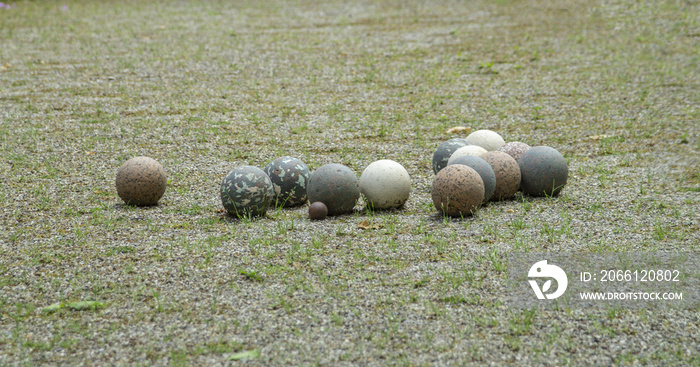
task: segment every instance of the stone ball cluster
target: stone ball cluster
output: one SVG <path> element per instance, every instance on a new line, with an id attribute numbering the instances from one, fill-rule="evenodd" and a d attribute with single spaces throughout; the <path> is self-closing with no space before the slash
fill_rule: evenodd
<path id="1" fill-rule="evenodd" d="M 472 215 L 481 205 L 489 201 L 496 201 L 512 199 L 520 191 L 533 197 L 558 195 L 567 182 L 568 174 L 568 166 L 566 160 L 556 149 L 545 146 L 531 147 L 525 143 L 515 141 L 507 143 L 498 133 L 488 130 L 478 130 L 463 139 L 457 138 L 442 142 L 433 155 L 433 169 L 436 174 L 431 189 L 433 203 L 438 212 L 448 216 L 459 217 Z M 438 164 L 445 161 L 447 165 Z"/>

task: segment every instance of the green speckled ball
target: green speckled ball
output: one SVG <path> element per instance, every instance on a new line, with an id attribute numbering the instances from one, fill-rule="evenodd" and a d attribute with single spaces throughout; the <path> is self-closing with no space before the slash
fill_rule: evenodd
<path id="1" fill-rule="evenodd" d="M 267 174 L 257 167 L 251 166 L 240 166 L 230 172 L 223 180 L 220 190 L 221 198 L 223 206 L 230 215 L 238 217 L 251 216 L 260 216 L 265 214 L 274 198 L 273 184 Z"/>
<path id="2" fill-rule="evenodd" d="M 276 204 L 285 207 L 293 207 L 303 205 L 307 200 L 307 186 L 310 175 L 309 169 L 304 162 L 294 157 L 285 156 L 276 159 L 268 164 L 263 170 L 270 178 L 272 182 L 274 190 Z"/>

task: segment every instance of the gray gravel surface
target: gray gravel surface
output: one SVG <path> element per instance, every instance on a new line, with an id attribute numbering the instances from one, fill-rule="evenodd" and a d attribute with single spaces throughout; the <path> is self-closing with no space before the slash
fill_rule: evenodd
<path id="1" fill-rule="evenodd" d="M 700 365 L 700 312 L 696 309 L 514 310 L 505 306 L 508 253 L 515 251 L 699 251 L 700 128 L 698 1 L 527 1 L 247 2 L 69 2 L 17 1 L 0 13 L 0 365 L 642 365 L 677 366 Z M 330 162 L 347 165 L 358 175 L 374 160 L 391 159 L 403 164 L 413 179 L 413 191 L 404 209 L 369 213 L 359 200 L 355 213 L 312 222 L 307 219 L 308 207 L 270 210 L 264 218 L 236 220 L 225 215 L 218 192 L 222 178 L 237 165 L 263 166 L 275 158 L 286 155 L 301 158 L 312 170 Z M 571 175 L 559 198 L 522 197 L 483 206 L 474 217 L 447 220 L 437 214 L 430 197 L 432 153 L 442 141 L 458 136 L 445 132 L 456 125 L 497 131 L 507 140 L 555 147 L 567 159 Z M 135 155 L 158 159 L 168 174 L 168 189 L 157 207 L 136 208 L 121 204 L 113 183 L 118 166 Z M 43 312 L 44 306 L 96 300 L 95 309 Z M 247 350 L 258 357 L 239 360 Z"/>

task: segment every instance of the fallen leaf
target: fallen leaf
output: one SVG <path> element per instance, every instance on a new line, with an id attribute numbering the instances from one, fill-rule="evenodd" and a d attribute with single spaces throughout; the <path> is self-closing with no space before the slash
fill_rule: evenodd
<path id="1" fill-rule="evenodd" d="M 468 132 L 472 129 L 471 128 L 462 126 L 456 126 L 451 128 L 446 131 L 448 134 L 463 133 Z"/>
<path id="2" fill-rule="evenodd" d="M 236 353 L 229 357 L 228 360 L 239 360 L 256 359 L 260 357 L 260 352 L 258 349 L 254 349 L 252 350 Z"/>
<path id="3" fill-rule="evenodd" d="M 382 226 L 379 224 L 370 224 L 368 220 L 364 220 L 364 221 L 358 223 L 358 228 L 361 229 L 365 230 L 370 229 L 376 230 L 381 228 Z"/>
<path id="4" fill-rule="evenodd" d="M 594 140 L 600 140 L 608 138 L 613 136 L 609 135 L 602 134 L 600 135 L 592 135 L 588 137 L 589 139 Z"/>
<path id="5" fill-rule="evenodd" d="M 358 223 L 358 228 L 365 230 L 370 228 L 370 226 L 369 221 L 365 220 L 363 221 Z"/>

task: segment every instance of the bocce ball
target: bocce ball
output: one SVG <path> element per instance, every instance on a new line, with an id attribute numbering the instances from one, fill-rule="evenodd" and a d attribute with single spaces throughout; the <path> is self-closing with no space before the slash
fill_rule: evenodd
<path id="1" fill-rule="evenodd" d="M 328 209 L 328 215 L 333 216 L 352 212 L 357 200 L 360 195 L 357 176 L 347 167 L 340 164 L 327 164 L 320 167 L 313 172 L 310 177 L 307 188 L 308 200 L 313 203 L 319 201 L 325 204 Z"/>
<path id="2" fill-rule="evenodd" d="M 520 167 L 513 157 L 503 152 L 497 151 L 491 151 L 482 155 L 481 158 L 488 162 L 491 166 L 496 176 L 496 185 L 492 199 L 495 201 L 508 199 L 513 197 L 517 192 L 520 186 L 521 176 Z"/>
<path id="3" fill-rule="evenodd" d="M 372 163 L 365 168 L 359 180 L 359 185 L 360 193 L 364 195 L 366 203 L 369 208 L 380 210 L 398 208 L 404 205 L 409 197 L 411 189 L 411 180 L 409 175 L 405 168 L 400 164 L 392 160 L 380 160 Z"/>
<path id="4" fill-rule="evenodd" d="M 556 149 L 546 146 L 537 146 L 528 150 L 520 157 L 519 164 L 520 170 L 522 175 L 521 188 L 524 193 L 533 196 L 557 196 L 567 182 L 568 176 L 568 166 L 566 160 Z"/>
<path id="5" fill-rule="evenodd" d="M 489 151 L 494 151 L 496 150 L 505 144 L 504 139 L 497 133 L 493 131 L 489 130 L 477 130 L 468 135 L 466 139 L 468 143 L 479 146 Z"/>
<path id="6" fill-rule="evenodd" d="M 439 172 L 434 179 L 432 186 L 431 193 L 432 199 L 435 207 L 440 213 L 454 217 L 468 216 L 474 213 L 484 200 L 484 185 L 482 180 L 478 173 L 470 167 L 464 165 L 456 164 L 445 167 Z"/>
<path id="7" fill-rule="evenodd" d="M 448 161 L 452 154 L 458 149 L 465 146 L 469 145 L 465 139 L 461 138 L 455 138 L 448 140 L 441 143 L 436 150 L 433 155 L 432 161 L 432 165 L 434 173 L 436 174 L 443 168 L 448 165 Z"/>
<path id="8" fill-rule="evenodd" d="M 469 155 L 475 156 L 479 156 L 488 152 L 483 148 L 479 146 L 473 145 L 467 145 L 456 150 L 450 157 L 447 164 L 449 165 L 453 160 L 462 156 Z"/>
<path id="9" fill-rule="evenodd" d="M 223 179 L 220 190 L 220 193 L 223 206 L 230 215 L 239 217 L 252 216 L 260 216 L 265 214 L 274 197 L 274 192 L 273 185 L 269 177 L 265 172 L 258 168 L 253 166 L 241 166 L 234 169 Z"/>
<path id="10" fill-rule="evenodd" d="M 480 157 L 471 155 L 466 155 L 454 159 L 450 165 L 457 164 L 461 164 L 473 168 L 480 176 L 484 184 L 484 203 L 491 199 L 495 190 L 496 182 L 496 178 L 495 173 L 489 163 Z"/>
<path id="11" fill-rule="evenodd" d="M 527 150 L 531 148 L 529 145 L 521 142 L 509 142 L 504 145 L 497 150 L 508 154 L 512 157 L 518 162 L 520 158 Z"/>
<path id="12" fill-rule="evenodd" d="M 314 220 L 324 220 L 328 214 L 328 209 L 324 203 L 320 202 L 314 202 L 310 204 L 309 209 L 309 219 Z"/>
<path id="13" fill-rule="evenodd" d="M 145 206 L 156 205 L 165 192 L 167 184 L 167 177 L 164 168 L 155 160 L 151 158 L 142 156 L 129 159 L 118 169 L 115 182 L 118 195 L 126 204 L 140 206 Z"/>
<path id="14" fill-rule="evenodd" d="M 309 169 L 304 162 L 294 157 L 285 156 L 276 159 L 271 162 L 264 168 L 264 172 L 270 177 L 273 187 L 275 196 L 274 201 L 279 205 L 286 207 L 292 207 L 304 204 L 307 200 L 307 186 L 310 175 Z"/>

